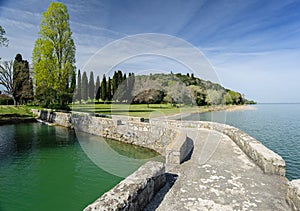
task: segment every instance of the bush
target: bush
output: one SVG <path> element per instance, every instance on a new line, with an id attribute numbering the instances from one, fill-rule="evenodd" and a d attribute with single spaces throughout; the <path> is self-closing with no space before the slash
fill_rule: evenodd
<path id="1" fill-rule="evenodd" d="M 0 105 L 14 105 L 14 103 L 13 98 L 9 97 L 9 96 L 1 94 L 0 97 Z"/>

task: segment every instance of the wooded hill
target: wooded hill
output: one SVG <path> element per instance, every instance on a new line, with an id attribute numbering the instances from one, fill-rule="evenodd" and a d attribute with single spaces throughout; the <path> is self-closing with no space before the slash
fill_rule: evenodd
<path id="1" fill-rule="evenodd" d="M 128 76 L 120 70 L 114 72 L 112 77 L 103 75 L 101 85 L 100 83 L 99 76 L 97 76 L 96 85 L 94 85 L 93 72 L 90 73 L 90 82 L 87 78 L 85 71 L 81 80 L 80 73 L 78 73 L 77 88 L 75 95 L 78 101 L 82 100 L 85 101 L 89 99 L 93 101 L 94 99 L 109 102 L 143 104 L 165 103 L 178 104 L 192 104 L 201 106 L 203 105 L 238 104 L 253 103 L 253 101 L 249 101 L 243 97 L 243 95 L 237 92 L 227 89 L 216 83 L 214 83 L 197 78 L 192 74 L 183 75 L 179 73 L 175 74 L 172 73 L 166 74 L 134 75 L 132 72 Z"/>
<path id="2" fill-rule="evenodd" d="M 227 89 L 219 84 L 197 78 L 192 74 L 183 75 L 179 73 L 175 74 L 171 73 L 172 74 L 150 74 L 150 76 L 144 75 L 139 75 L 135 76 L 135 80 L 134 89 L 132 95 L 134 96 L 133 103 L 159 103 L 166 102 L 176 104 L 174 103 L 187 104 L 208 105 L 231 104 L 251 104 L 256 102 L 246 100 L 241 93 Z"/>

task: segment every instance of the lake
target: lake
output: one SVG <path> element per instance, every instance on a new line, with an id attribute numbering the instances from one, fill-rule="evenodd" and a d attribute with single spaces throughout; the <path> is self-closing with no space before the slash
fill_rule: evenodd
<path id="1" fill-rule="evenodd" d="M 261 142 L 266 146 L 283 157 L 286 162 L 286 176 L 289 180 L 296 179 L 300 179 L 300 104 L 258 104 L 253 106 L 254 109 L 250 110 L 245 110 L 230 112 L 221 111 L 191 115 L 182 119 L 185 120 L 190 120 L 213 121 L 224 123 L 234 126 L 244 131 Z"/>
<path id="2" fill-rule="evenodd" d="M 25 210 L 81 210 L 104 193 L 109 190 L 144 163 L 153 158 L 161 160 L 161 158 L 158 154 L 147 149 L 82 133 L 76 133 L 72 130 L 66 128 L 49 126 L 38 123 L 31 123 L 29 124 L 5 125 L 0 127 L 0 210 L 6 211 Z M 104 156 L 99 156 L 92 161 L 89 159 L 90 155 L 85 153 L 88 148 L 93 148 L 95 153 L 96 151 L 106 149 L 105 155 L 106 160 L 101 160 Z M 104 169 L 96 163 L 102 163 L 108 164 Z M 113 170 L 121 172 L 120 175 L 112 174 Z M 112 165 L 111 160 L 121 165 Z M 77 137 L 81 137 L 79 141 Z M 124 165 L 124 161 L 128 162 Z"/>

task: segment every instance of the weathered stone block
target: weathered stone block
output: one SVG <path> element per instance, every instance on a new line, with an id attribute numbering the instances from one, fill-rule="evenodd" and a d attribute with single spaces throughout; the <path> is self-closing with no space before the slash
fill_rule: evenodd
<path id="1" fill-rule="evenodd" d="M 165 169 L 164 164 L 159 162 L 150 161 L 145 164 L 132 174 L 126 178 L 117 185 L 112 189 L 106 193 L 101 197 L 91 204 L 84 209 L 85 211 L 96 210 L 142 210 L 152 199 L 155 194 L 164 186 L 166 182 Z"/>
<path id="2" fill-rule="evenodd" d="M 298 180 L 293 180 L 289 182 L 289 184 L 286 199 L 288 203 L 289 204 L 293 211 L 299 211 L 300 209 L 300 179 L 296 179 Z"/>

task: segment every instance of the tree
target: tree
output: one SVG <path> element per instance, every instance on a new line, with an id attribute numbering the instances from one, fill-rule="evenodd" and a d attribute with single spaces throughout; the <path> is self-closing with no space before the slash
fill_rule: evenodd
<path id="1" fill-rule="evenodd" d="M 111 85 L 111 80 L 110 76 L 108 80 L 107 94 L 107 98 L 110 102 L 112 100 Z"/>
<path id="2" fill-rule="evenodd" d="M 207 91 L 206 102 L 209 105 L 218 105 L 222 104 L 223 100 L 223 96 L 224 94 L 223 90 L 208 89 Z"/>
<path id="3" fill-rule="evenodd" d="M 84 72 L 82 76 L 81 85 L 81 94 L 82 100 L 85 100 L 85 102 L 88 98 L 88 81 L 86 72 Z"/>
<path id="4" fill-rule="evenodd" d="M 75 70 L 75 45 L 71 35 L 72 35 L 69 24 L 69 17 L 66 6 L 62 3 L 56 2 L 51 2 L 46 12 L 43 13 L 40 27 L 39 36 L 35 43 L 32 55 L 32 60 L 38 100 L 42 102 L 47 98 L 48 98 L 46 105 L 48 107 L 58 103 L 59 107 L 65 108 L 67 103 L 72 99 L 73 92 L 72 85 L 72 80 Z"/>
<path id="5" fill-rule="evenodd" d="M 5 93 L 9 95 L 9 96 L 13 96 L 13 61 L 4 61 L 0 66 L 0 85 L 4 86 L 6 90 L 3 92 Z"/>
<path id="6" fill-rule="evenodd" d="M 95 99 L 98 101 L 99 101 L 101 92 L 100 91 L 100 79 L 98 75 L 96 79 L 95 91 L 96 91 L 95 95 Z"/>
<path id="7" fill-rule="evenodd" d="M 69 90 L 69 93 L 73 93 L 74 94 L 76 87 L 76 74 L 74 70 L 72 73 L 71 80 L 71 82 Z M 71 94 L 68 102 L 68 103 L 72 103 L 73 101 Z M 75 98 L 73 94 L 73 96 L 75 102 Z"/>
<path id="8" fill-rule="evenodd" d="M 100 79 L 98 75 L 96 79 L 95 91 L 97 92 L 97 91 L 100 86 Z"/>
<path id="9" fill-rule="evenodd" d="M 232 100 L 232 104 L 237 104 L 235 105 L 241 104 L 243 103 L 243 99 L 241 94 L 237 92 L 230 90 L 227 92 L 229 94 Z"/>
<path id="10" fill-rule="evenodd" d="M 107 86 L 106 77 L 104 73 L 103 78 L 101 84 L 101 98 L 104 102 L 107 98 Z"/>
<path id="11" fill-rule="evenodd" d="M 95 98 L 98 102 L 99 101 L 101 93 L 101 89 L 100 85 L 97 89 L 96 95 Z"/>
<path id="12" fill-rule="evenodd" d="M 224 95 L 223 99 L 223 103 L 227 104 L 226 105 L 234 103 L 233 102 L 233 101 L 230 94 L 228 92 Z"/>
<path id="13" fill-rule="evenodd" d="M 81 73 L 79 68 L 77 78 L 77 85 L 76 94 L 76 98 L 79 102 L 81 105 L 81 98 L 82 100 L 81 95 Z"/>
<path id="14" fill-rule="evenodd" d="M 29 69 L 29 65 L 28 61 L 22 59 L 22 58 L 21 54 L 17 54 L 14 61 L 13 66 L 13 97 L 15 100 L 15 104 L 20 104 L 23 100 L 26 104 L 28 100 L 32 100 L 33 98 L 33 88 L 32 81 L 30 77 Z"/>
<path id="15" fill-rule="evenodd" d="M 5 36 L 6 33 L 3 27 L 1 25 L 0 27 L 0 46 L 2 46 L 7 47 L 8 45 L 8 40 Z"/>
<path id="16" fill-rule="evenodd" d="M 95 96 L 95 89 L 94 76 L 92 70 L 90 73 L 88 88 L 88 92 L 90 100 L 93 100 Z"/>

